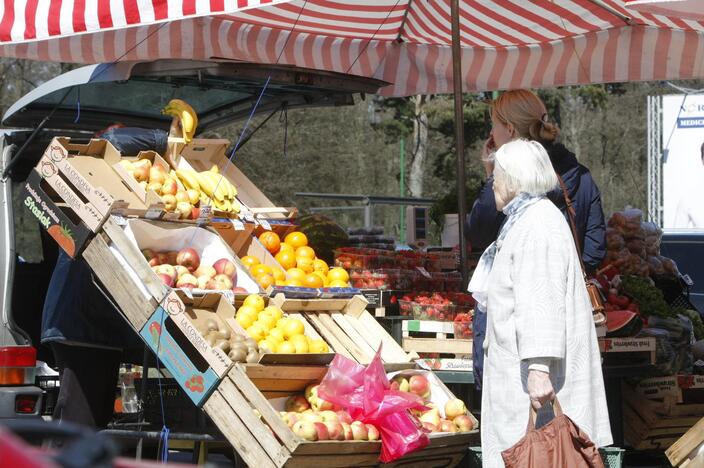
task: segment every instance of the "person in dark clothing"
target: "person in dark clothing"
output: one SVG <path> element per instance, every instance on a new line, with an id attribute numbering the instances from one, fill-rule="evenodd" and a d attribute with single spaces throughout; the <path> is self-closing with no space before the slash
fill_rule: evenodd
<path id="1" fill-rule="evenodd" d="M 144 347 L 140 338 L 115 309 L 112 304 L 94 284 L 90 268 L 82 258 L 72 259 L 61 249 L 47 291 L 42 314 L 41 343 L 49 345 L 54 355 L 56 364 L 60 371 L 60 390 L 53 416 L 55 420 L 72 422 L 94 428 L 105 428 L 112 418 L 120 362 L 140 362 Z M 153 150 L 164 154 L 167 149 L 167 132 L 160 130 L 113 126 L 95 136 L 107 139 L 123 154 L 134 155 L 143 150 Z"/>
<path id="2" fill-rule="evenodd" d="M 516 138 L 524 138 L 538 141 L 545 147 L 554 169 L 563 181 L 576 212 L 576 226 L 582 259 L 588 274 L 596 271 L 606 254 L 605 224 L 599 189 L 585 166 L 579 163 L 575 155 L 561 144 L 555 141 L 559 133 L 558 127 L 548 121 L 545 105 L 535 93 L 527 90 L 512 90 L 504 93 L 491 104 L 492 131 L 483 148 L 482 159 L 487 175 L 487 179 L 466 221 L 466 236 L 473 250 L 483 250 L 495 240 L 506 215 L 496 209 L 493 187 L 493 163 L 491 154 L 504 144 Z M 483 348 L 486 326 L 486 311 L 476 309 L 473 324 L 473 362 L 476 387 L 481 390 L 484 352 Z M 557 187 L 547 196 L 563 213 L 567 219 L 566 202 L 561 188 Z"/>

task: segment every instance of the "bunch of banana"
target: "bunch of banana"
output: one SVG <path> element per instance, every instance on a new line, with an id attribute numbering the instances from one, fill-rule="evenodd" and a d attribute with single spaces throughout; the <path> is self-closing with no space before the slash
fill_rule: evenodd
<path id="1" fill-rule="evenodd" d="M 176 174 L 186 188 L 200 191 L 200 199 L 201 205 L 210 205 L 220 210 L 230 213 L 236 214 L 240 212 L 241 207 L 239 203 L 236 199 L 237 191 L 227 178 L 219 174 L 218 166 L 214 166 L 208 171 L 197 172 L 191 169 L 180 169 L 176 170 Z"/>
<path id="2" fill-rule="evenodd" d="M 179 118 L 183 134 L 184 141 L 188 143 L 192 140 L 198 125 L 198 116 L 192 107 L 184 101 L 180 99 L 172 99 L 162 111 L 162 114 Z"/>

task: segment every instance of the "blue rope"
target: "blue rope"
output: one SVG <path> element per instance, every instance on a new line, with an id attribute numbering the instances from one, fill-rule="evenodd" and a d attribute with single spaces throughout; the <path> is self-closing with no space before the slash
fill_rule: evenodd
<path id="1" fill-rule="evenodd" d="M 76 103 L 77 111 L 74 123 L 78 123 L 80 118 L 80 88 L 76 88 L 77 94 Z"/>
<path id="2" fill-rule="evenodd" d="M 163 391 L 161 377 L 159 351 L 160 353 L 160 347 L 161 337 L 164 330 L 164 323 L 166 315 L 162 313 L 161 323 L 158 340 L 157 339 L 156 359 L 157 375 L 161 410 L 162 424 L 162 428 L 160 435 L 159 443 L 161 447 L 160 460 L 164 463 L 168 463 L 168 440 L 170 431 L 165 422 L 165 414 L 163 396 Z"/>

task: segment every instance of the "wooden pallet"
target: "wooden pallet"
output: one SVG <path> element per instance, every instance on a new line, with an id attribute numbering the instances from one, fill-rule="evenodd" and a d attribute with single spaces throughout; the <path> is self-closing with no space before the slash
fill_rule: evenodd
<path id="1" fill-rule="evenodd" d="M 413 360 L 419 358 L 415 352 L 407 353 L 386 331 L 366 309 L 367 301 L 362 295 L 355 296 L 351 299 L 289 299 L 282 294 L 278 294 L 269 300 L 269 304 L 279 307 L 290 316 L 300 319 L 313 328 L 331 347 L 334 351 L 362 364 L 368 364 L 382 344 L 381 357 L 387 369 L 395 368 L 400 369 L 415 367 Z"/>
<path id="2" fill-rule="evenodd" d="M 454 334 L 453 322 L 422 321 L 418 320 L 407 320 L 402 323 L 403 341 L 403 349 L 408 352 L 427 353 L 453 354 L 458 358 L 471 355 L 472 351 L 472 340 L 468 339 L 457 339 L 451 338 Z"/>
<path id="3" fill-rule="evenodd" d="M 666 450 L 666 454 L 671 464 L 675 467 L 699 467 L 704 466 L 704 455 L 698 455 L 699 448 L 704 442 L 704 418 L 702 418 L 678 440 Z"/>
<path id="4" fill-rule="evenodd" d="M 661 401 L 650 400 L 640 395 L 628 385 L 623 384 L 624 436 L 628 444 L 636 450 L 665 450 L 673 444 L 704 416 L 704 404 L 676 404 L 676 399 L 668 396 Z"/>
<path id="5" fill-rule="evenodd" d="M 258 468 L 281 467 L 308 467 L 315 466 L 335 468 L 353 466 L 364 467 L 379 466 L 380 442 L 330 441 L 311 442 L 305 441 L 294 434 L 281 419 L 278 411 L 268 402 L 268 398 L 288 396 L 302 393 L 307 384 L 321 380 L 327 370 L 323 367 L 278 367 L 236 364 L 204 406 L 205 412 L 211 417 L 225 437 L 236 449 L 247 465 Z M 467 447 L 478 443 L 478 431 L 467 433 L 438 435 L 431 437 L 431 444 L 424 449 L 386 466 L 411 467 L 456 466 L 466 454 Z"/>

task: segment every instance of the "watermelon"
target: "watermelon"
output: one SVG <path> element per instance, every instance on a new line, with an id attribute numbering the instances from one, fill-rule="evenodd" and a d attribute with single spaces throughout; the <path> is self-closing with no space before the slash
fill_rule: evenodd
<path id="1" fill-rule="evenodd" d="M 639 333 L 643 326 L 643 321 L 637 314 L 630 310 L 616 310 L 607 312 L 607 337 L 633 337 Z"/>
<path id="2" fill-rule="evenodd" d="M 326 216 L 318 214 L 311 214 L 303 216 L 298 219 L 298 230 L 304 233 L 308 239 L 308 243 L 315 251 L 317 257 L 322 259 L 330 265 L 334 264 L 334 250 L 340 247 L 344 247 L 348 245 L 349 239 L 348 235 L 344 229 L 332 219 Z"/>

